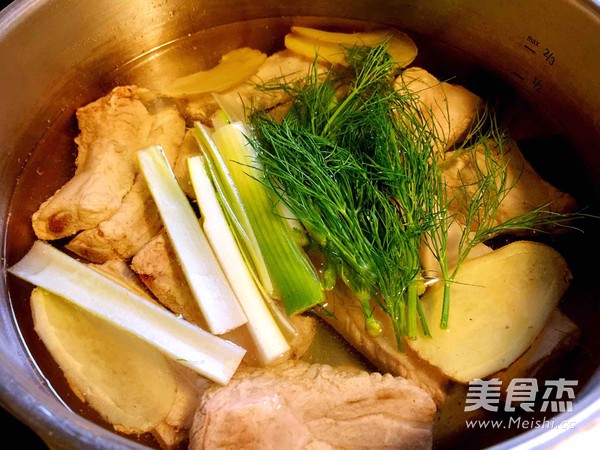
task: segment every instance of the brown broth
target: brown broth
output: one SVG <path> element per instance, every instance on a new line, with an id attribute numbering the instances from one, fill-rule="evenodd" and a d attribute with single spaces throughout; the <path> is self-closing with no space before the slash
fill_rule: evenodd
<path id="1" fill-rule="evenodd" d="M 579 174 L 583 173 L 568 142 L 556 130 L 556 125 L 542 118 L 541 114 L 523 101 L 507 86 L 452 48 L 441 43 L 428 41 L 413 35 L 420 52 L 414 64 L 428 69 L 442 79 L 450 79 L 471 89 L 482 96 L 494 98 L 500 112 L 515 119 L 511 124 L 525 154 L 545 178 L 558 187 L 575 195 L 583 205 L 595 205 L 597 200 L 586 196 L 593 191 Z M 343 30 L 372 28 L 374 24 L 311 18 L 275 18 L 237 23 L 206 30 L 160 47 L 116 69 L 103 86 L 133 84 L 155 89 L 173 78 L 214 65 L 223 53 L 241 46 L 250 46 L 271 53 L 282 48 L 283 37 L 292 23 Z M 30 218 L 40 205 L 72 176 L 77 149 L 73 141 L 78 132 L 73 110 L 64 110 L 52 123 L 32 153 L 19 178 L 10 207 L 6 244 L 8 265 L 13 264 L 25 254 L 35 239 Z M 581 234 L 577 233 L 560 237 L 548 243 L 557 247 L 568 260 L 574 275 L 573 285 L 561 304 L 563 310 L 581 326 L 583 333 L 582 344 L 565 359 L 559 370 L 550 374 L 579 379 L 581 387 L 596 368 L 600 347 L 595 319 L 599 313 L 598 290 L 594 283 L 593 269 L 584 263 L 583 253 L 600 248 L 596 233 Z M 11 277 L 9 281 L 10 300 L 25 345 L 39 368 L 39 374 L 67 407 L 96 423 L 111 429 L 95 412 L 73 394 L 60 370 L 34 331 L 28 298 L 32 288 L 28 284 Z M 450 401 L 438 415 L 434 428 L 435 446 L 439 448 L 478 448 L 496 443 L 515 434 L 517 430 L 486 432 L 481 430 L 466 432 L 464 428 L 464 388 L 454 387 Z M 351 364 L 369 368 L 367 363 L 326 325 L 321 325 L 315 345 L 304 359 L 313 362 L 329 362 L 333 364 Z M 143 436 L 133 438 L 150 446 L 157 445 L 151 437 Z M 87 93 L 81 98 L 95 98 L 107 94 L 99 88 L 97 92 Z"/>

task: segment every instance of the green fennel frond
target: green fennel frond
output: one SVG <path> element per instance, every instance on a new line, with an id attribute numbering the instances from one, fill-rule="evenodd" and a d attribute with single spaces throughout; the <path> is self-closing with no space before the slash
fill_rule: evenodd
<path id="1" fill-rule="evenodd" d="M 455 189 L 450 189 L 443 171 L 447 162 L 439 152 L 441 137 L 436 135 L 435 125 L 422 111 L 419 95 L 401 84 L 394 86 L 395 68 L 383 44 L 373 48 L 347 48 L 348 69 L 320 71 L 315 61 L 307 77 L 295 85 L 280 85 L 291 97 L 290 109 L 278 122 L 265 111 L 255 110 L 250 114 L 251 140 L 263 171 L 263 181 L 304 226 L 313 245 L 319 248 L 325 262 L 322 278 L 325 289 L 331 289 L 338 277 L 353 291 L 365 315 L 366 329 L 373 336 L 381 331 L 373 316 L 373 307 L 381 307 L 391 319 L 400 349 L 404 338 L 416 338 L 418 325 L 429 335 L 419 299 L 423 282 L 420 254 L 421 247 L 425 241 L 440 264 L 442 280 L 447 288 L 440 325 L 447 326 L 450 302 L 448 289 L 461 264 L 475 245 L 508 230 L 538 228 L 553 223 L 566 223 L 566 217 L 551 214 L 540 208 L 499 224 L 494 220 L 501 204 L 516 182 L 509 179 L 506 158 L 507 137 L 490 109 L 485 109 L 460 148 L 454 149 L 454 157 L 471 157 L 472 169 Z M 453 268 L 448 266 L 448 231 L 454 220 L 462 223 L 465 230 L 459 244 L 459 263 Z"/>
<path id="2" fill-rule="evenodd" d="M 250 118 L 255 133 L 254 143 L 264 171 L 265 182 L 276 192 L 285 193 L 280 198 L 306 228 L 312 240 L 317 243 L 333 271 L 356 293 L 369 324 L 372 313 L 371 299 L 377 302 L 392 319 L 400 345 L 402 336 L 415 337 L 419 317 L 415 284 L 420 276 L 419 249 L 422 235 L 437 224 L 431 210 L 436 208 L 429 184 L 438 182 L 434 176 L 432 133 L 415 114 L 417 110 L 415 95 L 408 91 L 403 92 L 393 88 L 393 64 L 382 45 L 371 49 L 360 48 L 348 49 L 349 73 L 328 73 L 322 80 L 314 70 L 301 85 L 288 90 L 293 99 L 288 113 L 279 124 L 263 112 L 257 111 Z"/>

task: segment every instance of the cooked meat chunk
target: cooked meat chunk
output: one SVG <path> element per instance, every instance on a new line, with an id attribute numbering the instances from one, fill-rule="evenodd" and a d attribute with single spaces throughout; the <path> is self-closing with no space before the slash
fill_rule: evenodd
<path id="1" fill-rule="evenodd" d="M 382 372 L 406 378 L 414 383 L 429 393 L 439 406 L 444 402 L 446 395 L 446 387 L 449 381 L 438 369 L 421 359 L 405 344 L 403 353 L 398 351 L 395 335 L 390 318 L 378 307 L 374 309 L 375 318 L 383 324 L 383 334 L 373 339 L 365 331 L 365 317 L 359 304 L 350 291 L 342 283 L 338 283 L 334 290 L 327 292 L 326 306 L 327 312 L 323 312 L 320 308 L 314 310 L 354 347 Z"/>
<path id="2" fill-rule="evenodd" d="M 137 273 L 142 281 L 160 302 L 171 311 L 182 316 L 189 321 L 205 328 L 205 323 L 201 312 L 188 285 L 183 271 L 179 265 L 176 255 L 169 240 L 167 233 L 163 230 L 154 238 L 147 243 L 132 259 L 131 267 L 133 271 Z"/>
<path id="3" fill-rule="evenodd" d="M 135 151 L 143 147 L 152 129 L 153 117 L 140 98 L 140 95 L 148 95 L 148 91 L 131 86 L 115 88 L 111 93 L 76 111 L 81 134 L 75 139 L 78 146 L 77 167 L 74 176 L 51 197 L 42 204 L 32 218 L 33 227 L 38 239 L 51 240 L 70 236 L 81 230 L 89 229 L 110 218 L 119 208 L 125 195 L 131 190 L 137 171 L 137 163 L 134 157 Z"/>
<path id="4" fill-rule="evenodd" d="M 448 150 L 465 137 L 477 118 L 478 113 L 483 105 L 480 98 L 462 86 L 455 85 L 441 81 L 425 70 L 417 67 L 412 67 L 405 70 L 395 81 L 397 89 L 406 89 L 410 92 L 416 94 L 418 98 L 418 107 L 425 124 L 429 125 L 437 139 L 436 147 L 443 151 Z"/>
<path id="5" fill-rule="evenodd" d="M 67 248 L 79 255 L 91 261 L 100 263 L 112 259 L 129 259 L 162 229 L 162 222 L 143 175 L 138 170 L 134 183 L 131 189 L 124 197 L 119 207 L 111 217 L 101 222 L 95 227 L 80 233 L 68 244 Z M 170 163 L 174 165 L 180 151 L 185 132 L 185 121 L 173 103 L 158 97 L 154 102 L 145 104 L 155 112 L 152 118 L 152 128 L 141 149 L 153 145 L 160 145 Z M 112 155 L 113 158 L 135 158 L 135 152 L 130 155 Z"/>
<path id="6" fill-rule="evenodd" d="M 158 425 L 152 432 L 152 434 L 159 444 L 161 449 L 172 450 L 179 448 L 189 440 L 189 432 L 193 422 L 194 415 L 201 397 L 204 393 L 213 383 L 207 379 L 200 376 L 194 372 L 178 364 L 173 363 L 173 369 L 176 373 L 177 381 L 177 389 L 172 409 L 163 422 Z"/>
<path id="7" fill-rule="evenodd" d="M 497 143 L 490 141 L 486 144 L 494 159 L 502 167 L 506 166 L 506 181 L 505 186 L 508 191 L 499 205 L 494 219 L 498 223 L 503 223 L 510 219 L 538 208 L 543 208 L 555 212 L 573 212 L 576 207 L 576 202 L 572 196 L 559 190 L 541 178 L 525 158 L 514 141 L 510 140 L 503 147 L 500 153 Z M 474 151 L 447 152 L 443 165 L 443 172 L 444 180 L 449 188 L 453 191 L 449 198 L 455 198 L 453 209 L 460 212 L 463 204 L 461 190 L 470 196 L 479 186 L 480 174 L 488 175 L 484 144 L 480 144 Z"/>
<path id="8" fill-rule="evenodd" d="M 101 264 L 89 264 L 89 267 L 127 288 L 144 298 L 154 303 L 157 303 L 146 287 L 140 280 L 136 273 L 132 271 L 128 264 L 124 260 L 117 259 L 107 261 Z"/>
<path id="9" fill-rule="evenodd" d="M 311 345 L 316 335 L 317 329 L 317 318 L 308 314 L 297 314 L 289 318 L 296 331 L 296 335 L 290 344 L 291 350 L 290 359 L 300 359 L 307 351 Z"/>
<path id="10" fill-rule="evenodd" d="M 227 386 L 211 388 L 205 393 L 195 416 L 190 438 L 190 449 L 223 449 L 242 448 L 246 450 L 281 449 L 353 449 L 430 448 L 432 444 L 432 423 L 436 408 L 430 396 L 408 380 L 394 376 L 293 361 L 275 367 L 240 371 Z"/>
<path id="11" fill-rule="evenodd" d="M 289 100 L 289 96 L 283 89 L 272 89 L 266 90 L 260 89 L 256 86 L 266 83 L 285 83 L 289 84 L 304 79 L 309 73 L 312 62 L 287 50 L 283 50 L 272 55 L 261 65 L 257 73 L 246 82 L 239 86 L 218 94 L 219 101 L 228 106 L 228 112 L 234 111 L 240 119 L 244 117 L 244 111 L 250 108 L 270 109 Z M 212 116 L 220 108 L 217 99 L 211 93 L 190 99 L 185 108 L 185 114 L 193 120 L 198 120 L 208 124 Z"/>
<path id="12" fill-rule="evenodd" d="M 142 175 L 138 174 L 132 188 L 124 198 L 119 209 L 107 220 L 101 222 L 97 227 L 83 231 L 73 238 L 67 245 L 68 249 L 92 262 L 100 263 L 112 259 L 129 259 L 146 243 L 160 231 L 162 227 L 161 219 Z"/>
<path id="13" fill-rule="evenodd" d="M 540 177 L 526 160 L 515 142 L 511 140 L 502 148 L 502 155 L 498 150 L 498 144 L 488 140 L 488 148 L 494 160 L 506 173 L 505 192 L 498 195 L 501 200 L 494 218 L 495 224 L 500 224 L 518 216 L 539 208 L 561 213 L 575 211 L 576 203 L 573 197 L 557 189 Z M 448 190 L 448 198 L 453 199 L 451 206 L 452 212 L 458 212 L 456 220 L 451 223 L 448 230 L 447 257 L 449 267 L 455 266 L 458 260 L 458 248 L 465 224 L 459 223 L 468 200 L 480 185 L 481 178 L 489 173 L 483 143 L 472 150 L 451 151 L 446 153 L 442 162 L 444 180 Z M 422 267 L 429 275 L 438 276 L 440 272 L 439 265 L 425 239 L 421 246 L 421 259 Z M 492 250 L 481 242 L 474 246 L 467 257 L 472 258 L 488 253 Z"/>

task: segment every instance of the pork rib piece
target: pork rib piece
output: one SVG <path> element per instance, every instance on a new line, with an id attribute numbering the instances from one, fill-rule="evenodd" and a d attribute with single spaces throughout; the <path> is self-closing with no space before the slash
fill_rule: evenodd
<path id="1" fill-rule="evenodd" d="M 143 176 L 136 166 L 137 174 L 131 189 L 123 198 L 121 204 L 114 214 L 93 228 L 83 231 L 73 238 L 67 247 L 72 251 L 93 262 L 100 263 L 113 259 L 129 259 L 137 252 L 162 229 L 162 221 Z M 151 129 L 141 149 L 155 144 L 161 146 L 172 167 L 177 159 L 186 131 L 185 120 L 176 107 L 169 99 L 152 98 L 145 101 L 145 105 L 153 112 Z M 128 159 L 132 157 L 137 165 L 134 151 L 120 156 L 124 164 L 129 164 Z"/>
<path id="2" fill-rule="evenodd" d="M 190 449 L 225 449 L 242 448 L 246 450 L 281 449 L 424 449 L 432 447 L 432 423 L 437 407 L 428 394 L 404 378 L 296 361 L 289 361 L 278 366 L 262 369 L 249 369 L 238 372 L 227 386 L 210 388 L 204 395 L 195 416 L 190 435 Z"/>
<path id="3" fill-rule="evenodd" d="M 177 389 L 172 409 L 165 419 L 151 432 L 159 444 L 160 448 L 164 450 L 175 450 L 184 448 L 184 444 L 187 444 L 189 437 L 189 432 L 191 428 L 196 409 L 202 395 L 213 383 L 209 380 L 174 362 L 173 369 L 175 372 L 177 383 Z"/>
<path id="4" fill-rule="evenodd" d="M 131 268 L 154 295 L 160 303 L 173 312 L 181 315 L 187 320 L 206 329 L 206 325 L 199 307 L 193 296 L 192 292 L 187 283 L 184 272 L 179 265 L 177 258 L 166 231 L 162 230 L 141 249 L 132 259 Z"/>
<path id="5" fill-rule="evenodd" d="M 494 221 L 500 224 L 520 215 L 538 208 L 554 212 L 563 213 L 575 212 L 577 205 L 576 200 L 569 194 L 561 191 L 543 179 L 525 158 L 514 140 L 508 140 L 500 147 L 498 143 L 493 141 L 487 141 L 487 152 L 500 167 L 505 167 L 506 175 L 505 188 L 508 190 L 498 207 Z M 481 173 L 487 176 L 485 144 L 480 144 L 472 151 L 461 151 L 447 152 L 442 163 L 444 181 L 450 192 L 449 198 L 455 198 L 450 207 L 460 213 L 463 206 L 461 192 L 465 192 L 470 196 L 480 185 Z"/>
<path id="6" fill-rule="evenodd" d="M 74 176 L 51 197 L 41 205 L 32 218 L 32 225 L 38 238 L 46 240 L 58 239 L 72 235 L 81 230 L 94 227 L 114 214 L 120 206 L 123 198 L 131 189 L 137 172 L 137 163 L 133 157 L 133 152 L 143 147 L 152 128 L 152 116 L 139 98 L 139 94 L 148 92 L 133 86 L 116 87 L 107 95 L 79 109 L 76 113 L 81 134 L 75 139 L 78 146 L 77 166 Z"/>
<path id="7" fill-rule="evenodd" d="M 417 67 L 412 67 L 405 70 L 395 81 L 396 90 L 407 90 L 417 96 L 417 107 L 422 115 L 423 125 L 428 125 L 438 140 L 435 144 L 440 151 L 445 151 L 449 149 L 466 136 L 476 120 L 479 112 L 482 108 L 483 102 L 478 96 L 461 86 L 441 81 L 425 70 Z"/>

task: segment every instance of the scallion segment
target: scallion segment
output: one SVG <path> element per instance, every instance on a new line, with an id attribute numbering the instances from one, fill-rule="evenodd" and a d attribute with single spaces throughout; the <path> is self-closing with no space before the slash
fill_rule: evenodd
<path id="1" fill-rule="evenodd" d="M 256 285 L 259 289 L 279 327 L 289 342 L 295 337 L 296 331 L 288 317 L 273 298 L 274 288 L 264 259 L 244 208 L 239 192 L 235 186 L 224 162 L 221 158 L 213 160 L 210 155 L 220 156 L 213 141 L 208 129 L 197 122 L 194 127 L 194 134 L 201 148 L 204 149 L 203 154 L 205 158 L 205 167 L 213 184 L 221 207 L 232 230 L 240 251 L 245 260 L 247 268 L 256 280 Z"/>
<path id="2" fill-rule="evenodd" d="M 263 364 L 271 364 L 284 356 L 290 351 L 290 346 L 266 304 L 262 292 L 257 285 L 257 281 L 250 271 L 241 252 L 225 215 L 219 203 L 219 199 L 206 168 L 203 156 L 195 156 L 187 159 L 190 176 L 202 218 L 202 227 L 248 319 L 247 328 L 255 344 Z"/>
<path id="3" fill-rule="evenodd" d="M 249 141 L 249 130 L 237 122 L 220 126 L 210 137 L 210 142 L 215 145 L 206 145 L 205 138 L 200 137 L 199 142 L 219 172 L 222 178 L 230 181 L 240 202 L 237 212 L 242 216 L 237 222 L 250 227 L 245 228 L 246 234 L 254 236 L 257 246 L 254 250 L 261 254 L 257 259 L 263 261 L 268 271 L 269 277 L 273 284 L 273 296 L 281 300 L 288 314 L 301 312 L 324 301 L 324 294 L 317 272 L 299 243 L 284 217 L 277 213 L 277 201 L 261 181 L 263 176 L 261 169 L 257 165 L 256 155 Z M 198 125 L 197 130 L 202 133 L 203 128 Z"/>
<path id="4" fill-rule="evenodd" d="M 247 319 L 210 245 L 188 200 L 178 183 L 161 148 L 154 146 L 137 152 L 138 158 L 143 173 L 161 216 L 165 227 L 187 281 L 211 332 L 215 334 L 222 334 L 245 324 Z"/>
<path id="5" fill-rule="evenodd" d="M 16 264 L 9 268 L 8 272 L 36 286 L 40 287 L 73 303 L 121 328 L 129 331 L 162 351 L 167 356 L 220 384 L 226 384 L 237 369 L 246 351 L 232 343 L 209 333 L 141 297 L 137 294 L 94 270 L 45 242 L 36 241 L 30 251 Z"/>
<path id="6" fill-rule="evenodd" d="M 210 132 L 205 126 L 197 122 L 194 126 L 194 135 L 206 158 L 206 166 L 219 196 L 221 206 L 225 212 L 230 226 L 234 228 L 239 246 L 250 262 L 264 289 L 269 295 L 273 295 L 274 289 L 270 275 L 255 234 L 251 226 L 246 208 L 242 201 L 240 193 L 222 156 L 217 149 Z"/>

